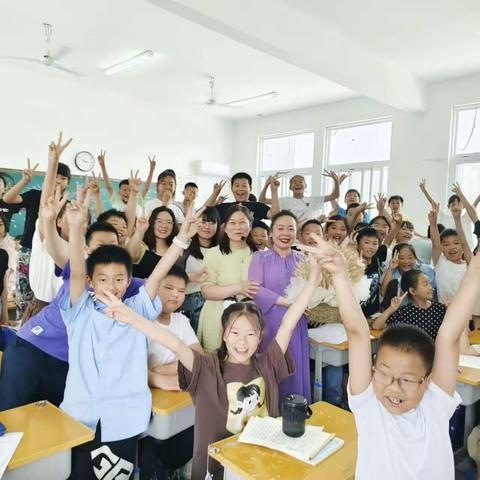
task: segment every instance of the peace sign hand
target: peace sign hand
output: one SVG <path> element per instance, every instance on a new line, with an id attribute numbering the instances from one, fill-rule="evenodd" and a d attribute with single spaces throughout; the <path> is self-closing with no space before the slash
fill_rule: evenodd
<path id="1" fill-rule="evenodd" d="M 392 257 L 389 264 L 389 269 L 393 271 L 394 271 L 398 268 L 399 264 L 399 251 L 396 251 Z"/>
<path id="2" fill-rule="evenodd" d="M 59 135 L 57 143 L 51 141 L 49 145 L 49 150 L 48 161 L 53 163 L 57 163 L 59 161 L 60 157 L 65 149 L 69 146 L 72 141 L 71 137 L 66 143 L 62 144 L 62 139 L 63 133 L 59 131 Z"/>
<path id="3" fill-rule="evenodd" d="M 27 168 L 22 171 L 22 180 L 27 183 L 30 183 L 35 172 L 39 165 L 39 163 L 37 163 L 32 169 L 30 160 L 28 157 L 27 162 Z"/>
<path id="4" fill-rule="evenodd" d="M 138 193 L 140 189 L 142 182 L 138 175 L 139 175 L 139 170 L 137 169 L 135 173 L 136 174 L 133 174 L 133 170 L 130 171 L 129 184 L 132 193 L 133 192 Z"/>
<path id="5" fill-rule="evenodd" d="M 153 155 L 153 157 L 148 156 L 149 164 L 149 168 L 152 173 L 154 171 L 156 167 L 156 163 L 155 159 L 156 155 Z"/>
<path id="6" fill-rule="evenodd" d="M 397 294 L 397 296 L 393 297 L 390 304 L 390 308 L 392 311 L 392 313 L 398 310 L 406 296 L 407 296 L 408 292 L 405 292 L 403 295 Z"/>

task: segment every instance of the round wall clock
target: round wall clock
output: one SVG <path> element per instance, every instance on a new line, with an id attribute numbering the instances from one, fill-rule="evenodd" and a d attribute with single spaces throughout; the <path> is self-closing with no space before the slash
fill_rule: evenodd
<path id="1" fill-rule="evenodd" d="M 95 158 L 90 152 L 86 151 L 80 151 L 75 155 L 75 159 L 74 161 L 77 168 L 82 171 L 85 172 L 91 171 L 95 165 Z"/>

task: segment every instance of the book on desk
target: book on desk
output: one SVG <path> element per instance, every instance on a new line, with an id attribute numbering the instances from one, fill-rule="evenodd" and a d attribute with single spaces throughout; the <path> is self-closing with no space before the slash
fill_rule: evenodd
<path id="1" fill-rule="evenodd" d="M 251 417 L 243 431 L 238 438 L 238 442 L 258 445 L 282 452 L 311 465 L 317 465 L 343 446 L 344 441 L 333 434 L 325 432 L 322 426 L 306 425 L 305 432 L 302 436 L 293 438 L 284 434 L 282 430 L 282 419 L 269 417 Z"/>

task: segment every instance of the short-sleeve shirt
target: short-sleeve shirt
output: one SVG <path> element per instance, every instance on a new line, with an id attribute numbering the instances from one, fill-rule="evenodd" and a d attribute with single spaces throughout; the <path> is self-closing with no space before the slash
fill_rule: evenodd
<path id="1" fill-rule="evenodd" d="M 465 212 L 460 216 L 461 223 L 469 246 L 471 251 L 475 248 L 475 243 L 473 235 L 473 224 L 468 214 Z M 448 210 L 448 213 L 440 211 L 438 217 L 438 223 L 443 224 L 447 228 L 456 229 L 455 221 L 451 213 Z"/>
<path id="2" fill-rule="evenodd" d="M 299 220 L 299 218 L 307 220 L 313 219 L 319 217 L 325 201 L 325 196 L 313 196 L 309 197 L 298 198 L 292 197 L 280 197 L 280 208 L 283 210 L 290 210 Z"/>
<path id="3" fill-rule="evenodd" d="M 190 324 L 189 320 L 186 316 L 179 312 L 175 312 L 170 315 L 170 325 L 165 325 L 159 322 L 157 324 L 175 334 L 187 346 L 200 343 L 193 329 Z M 157 366 L 171 363 L 177 360 L 174 353 L 159 343 L 148 340 L 148 367 L 151 369 Z"/>
<path id="4" fill-rule="evenodd" d="M 378 312 L 380 308 L 380 279 L 382 271 L 381 268 L 387 259 L 388 249 L 385 245 L 380 245 L 380 246 L 377 252 L 373 257 L 371 263 L 366 267 L 365 274 L 370 283 L 369 297 L 364 301 L 360 302 L 362 310 L 365 316 L 368 317 Z"/>
<path id="5" fill-rule="evenodd" d="M 268 218 L 268 212 L 270 211 L 270 207 L 264 203 L 258 202 L 252 202 L 248 201 L 246 202 L 230 202 L 221 204 L 216 207 L 220 217 L 220 222 L 223 223 L 226 221 L 230 207 L 237 205 L 243 205 L 252 213 L 254 220 L 262 220 Z"/>
<path id="6" fill-rule="evenodd" d="M 20 329 L 17 334 L 21 338 L 30 343 L 40 350 L 64 362 L 68 362 L 68 340 L 66 328 L 61 316 L 59 302 L 69 290 L 70 265 L 68 261 L 61 274 L 64 281 L 53 301 L 44 308 L 37 314 L 28 320 Z M 133 277 L 123 298 L 127 298 L 137 294 L 140 288 L 143 284 L 143 280 Z"/>
<path id="7" fill-rule="evenodd" d="M 463 277 L 466 273 L 467 265 L 465 262 L 457 263 L 452 262 L 445 257 L 443 253 L 441 253 L 435 266 L 438 299 L 443 303 L 448 304 L 452 301 L 458 290 Z"/>
<path id="8" fill-rule="evenodd" d="M 172 210 L 174 216 L 177 223 L 182 224 L 185 222 L 185 218 L 183 212 L 178 206 L 173 203 L 167 204 L 165 205 L 160 199 L 157 198 L 149 200 L 145 203 L 145 215 L 148 220 L 153 210 L 157 207 L 164 206 Z"/>
<path id="9" fill-rule="evenodd" d="M 90 291 L 85 290 L 73 306 L 70 301 L 70 292 L 66 292 L 60 302 L 61 313 L 67 329 L 69 348 L 69 366 L 63 402 L 59 407 L 93 430 L 101 422 L 101 440 L 105 442 L 122 440 L 140 434 L 148 428 L 151 411 L 151 395 L 148 386 L 147 351 L 147 338 L 131 326 L 109 318 L 105 313 L 105 305 L 93 297 Z M 155 320 L 161 311 L 161 305 L 158 297 L 152 300 L 142 285 L 138 294 L 125 300 L 125 304 L 144 317 L 150 320 Z"/>
<path id="10" fill-rule="evenodd" d="M 26 213 L 24 230 L 20 244 L 23 247 L 31 249 L 32 245 L 32 240 L 35 229 L 35 226 L 38 215 L 40 204 L 41 190 L 31 189 L 26 192 L 21 194 L 22 200 L 22 207 L 26 209 Z"/>
<path id="11" fill-rule="evenodd" d="M 401 306 L 397 311 L 393 313 L 387 321 L 387 325 L 390 326 L 400 324 L 412 325 L 418 327 L 430 336 L 435 341 L 439 329 L 446 313 L 446 307 L 444 304 L 437 302 L 432 302 L 428 308 L 424 309 L 419 307 L 412 303 Z"/>
<path id="12" fill-rule="evenodd" d="M 354 415 L 358 437 L 358 449 L 355 480 L 416 480 L 421 479 L 450 480 L 455 477 L 453 453 L 449 435 L 449 420 L 462 400 L 456 391 L 453 396 L 449 395 L 431 381 L 420 402 L 416 408 L 401 415 L 389 413 L 375 395 L 372 382 L 361 394 L 352 395 L 348 387 L 349 406 Z"/>
<path id="13" fill-rule="evenodd" d="M 113 209 L 123 212 L 126 211 L 127 205 L 123 202 L 119 193 L 116 189 L 115 189 L 109 199 L 110 204 Z M 139 217 L 143 214 L 143 208 L 145 203 L 143 195 L 139 194 L 137 195 L 136 216 Z"/>
<path id="14" fill-rule="evenodd" d="M 179 363 L 179 386 L 191 394 L 195 407 L 195 431 L 192 480 L 204 480 L 207 468 L 207 447 L 211 443 L 242 431 L 249 416 L 279 416 L 278 383 L 294 372 L 294 365 L 288 352 L 284 356 L 277 342 L 273 339 L 264 353 L 255 355 L 249 365 L 233 364 L 227 361 L 221 369 L 217 354 L 202 354 L 194 352 L 195 357 L 192 372 L 190 372 Z M 210 472 L 215 480 L 223 478 L 223 469 L 217 462 L 209 460 Z"/>

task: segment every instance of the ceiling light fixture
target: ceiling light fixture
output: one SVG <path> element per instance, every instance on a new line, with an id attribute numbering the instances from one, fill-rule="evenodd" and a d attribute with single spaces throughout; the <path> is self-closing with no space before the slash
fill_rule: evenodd
<path id="1" fill-rule="evenodd" d="M 271 98 L 275 98 L 278 96 L 278 92 L 274 91 L 251 97 L 235 100 L 228 102 L 223 103 L 222 105 L 237 106 L 245 105 L 256 102 L 266 100 Z"/>
<path id="2" fill-rule="evenodd" d="M 154 52 L 151 50 L 147 50 L 143 52 L 128 59 L 108 67 L 103 70 L 106 75 L 112 75 L 119 72 L 149 60 L 154 57 Z"/>

